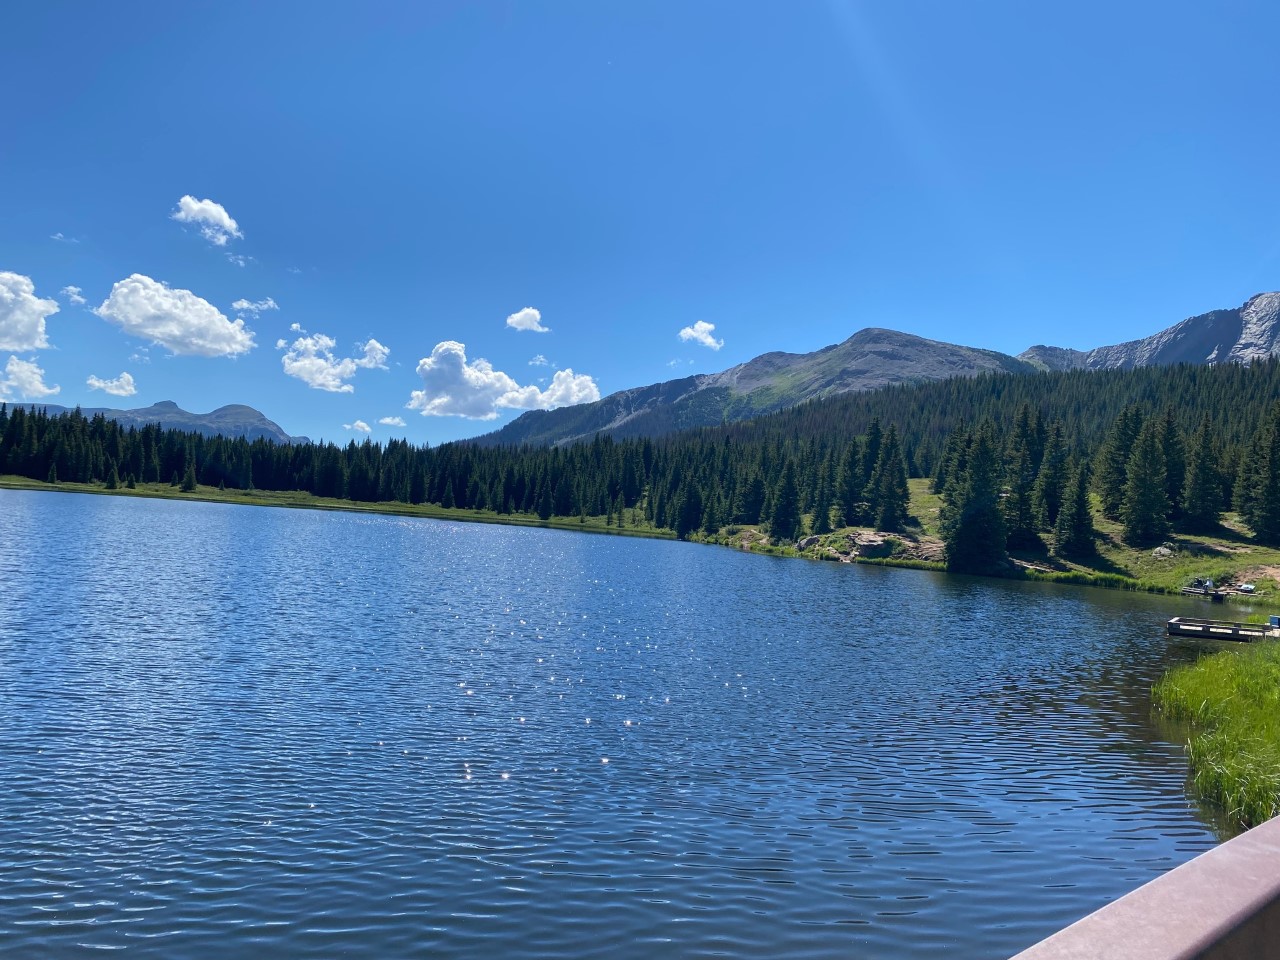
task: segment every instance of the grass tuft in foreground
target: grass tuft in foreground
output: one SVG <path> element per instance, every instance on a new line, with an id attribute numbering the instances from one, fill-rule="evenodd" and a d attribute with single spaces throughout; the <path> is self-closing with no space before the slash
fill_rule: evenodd
<path id="1" fill-rule="evenodd" d="M 1230 818 L 1246 828 L 1280 814 L 1280 642 L 1268 642 L 1208 656 L 1189 666 L 1174 669 L 1157 683 L 1153 691 L 1156 704 L 1170 717 L 1187 721 L 1192 729 L 1188 749 L 1195 788 L 1204 798 L 1221 805 Z"/>

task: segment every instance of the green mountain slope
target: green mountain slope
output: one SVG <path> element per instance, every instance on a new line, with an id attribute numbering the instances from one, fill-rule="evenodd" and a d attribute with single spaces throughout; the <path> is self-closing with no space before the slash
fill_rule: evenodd
<path id="1" fill-rule="evenodd" d="M 920 383 L 984 373 L 1034 373 L 1037 366 L 1002 353 L 948 344 L 886 329 L 868 328 L 841 343 L 807 354 L 771 352 L 717 374 L 695 376 L 614 393 L 596 402 L 549 411 L 530 411 L 499 430 L 472 441 L 480 445 L 561 445 L 603 434 L 619 438 L 658 436 L 684 429 L 737 421 L 787 408 L 811 399 L 902 384 Z"/>

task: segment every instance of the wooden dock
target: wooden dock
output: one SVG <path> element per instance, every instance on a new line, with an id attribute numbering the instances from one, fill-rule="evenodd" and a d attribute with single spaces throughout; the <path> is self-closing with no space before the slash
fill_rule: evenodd
<path id="1" fill-rule="evenodd" d="M 1202 598 L 1214 603 L 1224 603 L 1226 592 L 1220 589 L 1210 589 L 1194 586 L 1187 586 L 1180 589 L 1181 594 L 1185 596 L 1193 596 Z"/>
<path id="2" fill-rule="evenodd" d="M 1255 624 L 1184 617 L 1176 617 L 1168 621 L 1167 632 L 1169 636 L 1244 642 L 1250 642 L 1266 639 L 1280 639 L 1280 629 L 1263 624 Z"/>

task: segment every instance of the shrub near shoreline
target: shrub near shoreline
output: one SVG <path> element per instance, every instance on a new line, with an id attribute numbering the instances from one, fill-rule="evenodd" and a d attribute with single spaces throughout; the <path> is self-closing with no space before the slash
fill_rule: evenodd
<path id="1" fill-rule="evenodd" d="M 1170 671 L 1153 689 L 1155 703 L 1169 717 L 1187 721 L 1193 729 L 1187 746 L 1195 789 L 1205 798 L 1219 804 L 1233 821 L 1248 828 L 1280 814 L 1280 642 L 1266 642 L 1207 656 L 1193 664 Z"/>

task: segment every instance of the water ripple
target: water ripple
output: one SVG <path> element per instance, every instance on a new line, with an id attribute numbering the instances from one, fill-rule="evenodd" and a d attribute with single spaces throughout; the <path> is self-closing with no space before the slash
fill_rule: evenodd
<path id="1" fill-rule="evenodd" d="M 1215 833 L 1186 797 L 1183 751 L 1152 725 L 1148 686 L 1174 658 L 1157 629 L 1169 600 L 779 560 L 687 545 L 392 518 L 0 491 L 0 933 L 7 957 L 90 954 L 100 949 L 183 959 L 274 951 L 297 957 L 432 955 L 687 957 L 778 955 L 1005 956 L 1215 843 Z"/>

